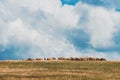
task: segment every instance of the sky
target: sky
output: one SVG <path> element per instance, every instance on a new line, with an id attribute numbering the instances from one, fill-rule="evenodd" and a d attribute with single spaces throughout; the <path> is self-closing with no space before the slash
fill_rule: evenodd
<path id="1" fill-rule="evenodd" d="M 40 58 L 49 57 L 96 57 L 101 58 L 101 57 L 105 58 L 109 60 L 120 60 L 120 0 L 0 0 L 0 60 L 19 59 L 33 58 L 37 58 L 42 57 Z"/>

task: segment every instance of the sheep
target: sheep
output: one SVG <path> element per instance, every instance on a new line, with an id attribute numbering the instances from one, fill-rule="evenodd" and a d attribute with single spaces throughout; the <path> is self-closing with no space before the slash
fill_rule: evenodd
<path id="1" fill-rule="evenodd" d="M 42 60 L 42 58 L 36 58 L 36 60 Z"/>
<path id="2" fill-rule="evenodd" d="M 33 61 L 33 59 L 32 58 L 28 58 L 27 61 Z"/>
<path id="3" fill-rule="evenodd" d="M 75 61 L 80 61 L 80 58 L 76 58 L 78 57 L 74 58 Z"/>
<path id="4" fill-rule="evenodd" d="M 87 57 L 79 57 L 81 58 L 77 57 L 71 57 L 67 58 L 63 57 L 59 57 L 58 59 L 54 57 L 50 57 L 52 58 L 43 58 L 44 62 L 46 60 L 61 60 L 74 61 L 106 61 L 106 59 L 104 58 L 99 58 Z M 30 58 L 26 59 L 29 61 L 33 61 L 34 59 Z M 36 58 L 35 60 L 42 60 L 42 58 Z"/>
<path id="5" fill-rule="evenodd" d="M 73 60 L 71 61 L 75 60 L 72 56 L 70 59 L 71 60 Z"/>
<path id="6" fill-rule="evenodd" d="M 89 61 L 89 57 L 85 57 L 84 59 L 85 61 Z"/>
<path id="7" fill-rule="evenodd" d="M 56 60 L 56 58 L 54 57 L 51 59 Z"/>
<path id="8" fill-rule="evenodd" d="M 59 58 L 57 59 L 59 60 L 65 60 L 67 58 L 61 57 Z"/>
<path id="9" fill-rule="evenodd" d="M 100 58 L 96 58 L 96 61 L 100 61 Z"/>
<path id="10" fill-rule="evenodd" d="M 100 61 L 106 61 L 106 59 L 104 58 L 100 58 Z"/>
<path id="11" fill-rule="evenodd" d="M 89 61 L 95 61 L 97 59 L 95 58 L 89 57 Z"/>
<path id="12" fill-rule="evenodd" d="M 80 58 L 80 61 L 85 61 L 85 59 L 84 58 Z"/>
<path id="13" fill-rule="evenodd" d="M 48 59 L 44 58 L 44 61 Z"/>
<path id="14" fill-rule="evenodd" d="M 52 60 L 52 58 L 47 58 L 47 60 Z"/>
<path id="15" fill-rule="evenodd" d="M 47 58 L 47 60 L 56 60 L 56 58 L 54 57 L 50 58 Z"/>

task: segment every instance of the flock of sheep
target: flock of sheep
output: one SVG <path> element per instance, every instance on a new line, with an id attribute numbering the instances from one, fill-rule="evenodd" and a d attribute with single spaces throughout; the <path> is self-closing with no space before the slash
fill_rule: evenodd
<path id="1" fill-rule="evenodd" d="M 106 61 L 106 59 L 104 58 L 99 58 L 87 57 L 81 58 L 83 57 L 77 58 L 79 57 L 72 57 L 68 58 L 62 57 L 57 58 L 54 57 L 50 58 L 35 58 L 37 59 L 28 58 L 27 61 L 39 60 L 40 61 Z"/>

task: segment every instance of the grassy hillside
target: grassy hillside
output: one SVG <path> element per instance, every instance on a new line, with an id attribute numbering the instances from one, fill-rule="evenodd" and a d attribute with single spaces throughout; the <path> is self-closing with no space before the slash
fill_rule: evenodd
<path id="1" fill-rule="evenodd" d="M 75 62 L 59 61 L 60 62 L 54 61 L 49 62 L 37 61 L 6 61 L 4 62 L 0 62 L 0 80 L 120 80 L 120 62 Z"/>

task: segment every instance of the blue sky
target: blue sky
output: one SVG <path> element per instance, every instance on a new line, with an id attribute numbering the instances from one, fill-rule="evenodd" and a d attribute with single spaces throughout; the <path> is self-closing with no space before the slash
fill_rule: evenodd
<path id="1" fill-rule="evenodd" d="M 62 2 L 62 4 L 74 5 L 81 1 L 81 2 L 85 3 L 96 6 L 103 6 L 108 8 L 112 8 L 115 7 L 118 12 L 120 9 L 120 1 L 118 0 L 61 0 Z"/>
<path id="2" fill-rule="evenodd" d="M 88 56 L 93 57 L 103 57 L 108 59 L 109 60 L 120 60 L 120 6 L 120 0 L 35 0 L 37 1 L 31 0 L 0 0 L 0 60 L 15 59 L 24 59 L 29 57 L 33 58 L 42 57 L 71 57 L 71 56 L 75 57 L 77 56 L 84 57 Z"/>
<path id="3" fill-rule="evenodd" d="M 65 4 L 74 5 L 80 0 L 61 0 L 62 4 L 64 5 Z"/>

